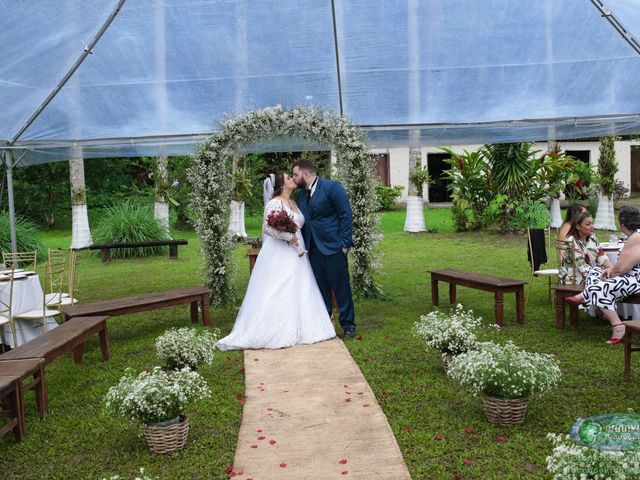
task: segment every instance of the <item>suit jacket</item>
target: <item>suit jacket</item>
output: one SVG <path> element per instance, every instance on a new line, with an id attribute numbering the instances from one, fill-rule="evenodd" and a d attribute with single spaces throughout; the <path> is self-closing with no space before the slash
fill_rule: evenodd
<path id="1" fill-rule="evenodd" d="M 350 203 L 345 189 L 339 182 L 318 177 L 315 190 L 312 197 L 308 200 L 304 189 L 297 194 L 297 203 L 305 218 L 305 223 L 302 230 L 303 237 L 306 245 L 310 245 L 311 237 L 320 252 L 325 255 L 332 255 L 338 253 L 342 247 L 351 248 L 353 244 L 352 237 L 352 212 Z"/>

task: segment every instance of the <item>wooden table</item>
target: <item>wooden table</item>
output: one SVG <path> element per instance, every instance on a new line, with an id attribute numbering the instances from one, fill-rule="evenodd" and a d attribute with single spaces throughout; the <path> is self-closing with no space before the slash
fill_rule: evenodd
<path id="1" fill-rule="evenodd" d="M 524 296 L 524 286 L 528 283 L 524 281 L 486 275 L 454 269 L 438 269 L 436 270 L 429 270 L 431 277 L 431 282 L 432 304 L 437 307 L 439 303 L 439 295 L 438 282 L 443 281 L 449 283 L 449 299 L 451 304 L 456 304 L 456 286 L 458 285 L 481 290 L 493 292 L 495 300 L 495 318 L 496 322 L 499 326 L 503 326 L 504 322 L 504 302 L 503 297 L 505 293 L 515 293 L 516 299 L 517 322 L 523 325 L 525 317 Z"/>
<path id="2" fill-rule="evenodd" d="M 17 380 L 19 400 L 19 405 L 24 406 L 24 392 L 34 389 L 36 396 L 36 403 L 41 417 L 45 418 L 48 408 L 48 398 L 45 375 L 44 372 L 45 360 L 40 358 L 13 360 L 2 360 L 2 356 L 0 356 L 0 376 L 17 376 Z M 33 381 L 25 385 L 23 382 L 27 381 L 30 376 L 33 376 Z"/>

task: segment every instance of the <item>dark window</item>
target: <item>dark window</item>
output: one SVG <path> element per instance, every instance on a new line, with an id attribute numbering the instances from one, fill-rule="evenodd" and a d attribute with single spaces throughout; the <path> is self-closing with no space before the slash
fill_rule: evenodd
<path id="1" fill-rule="evenodd" d="M 427 162 L 429 174 L 433 183 L 429 187 L 429 202 L 450 202 L 451 200 L 450 193 L 448 189 L 449 181 L 442 177 L 443 172 L 450 169 L 450 165 L 446 162 L 450 157 L 450 155 L 445 153 L 429 153 L 427 156 Z"/>

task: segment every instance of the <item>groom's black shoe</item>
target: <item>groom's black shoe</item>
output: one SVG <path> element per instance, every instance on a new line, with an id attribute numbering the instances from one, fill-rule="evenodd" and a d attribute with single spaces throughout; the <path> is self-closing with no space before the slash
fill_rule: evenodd
<path id="1" fill-rule="evenodd" d="M 350 339 L 355 337 L 356 336 L 356 332 L 355 329 L 349 329 L 344 331 L 344 338 L 346 339 Z"/>

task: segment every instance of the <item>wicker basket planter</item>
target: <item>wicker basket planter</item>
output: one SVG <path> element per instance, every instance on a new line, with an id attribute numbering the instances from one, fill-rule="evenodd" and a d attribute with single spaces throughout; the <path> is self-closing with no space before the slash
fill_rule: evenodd
<path id="1" fill-rule="evenodd" d="M 181 415 L 178 422 L 167 426 L 151 425 L 144 425 L 144 433 L 151 450 L 157 453 L 166 453 L 181 449 L 186 445 L 189 429 L 189 422 L 186 415 Z"/>
<path id="2" fill-rule="evenodd" d="M 483 402 L 485 413 L 489 422 L 503 426 L 519 425 L 523 423 L 529 401 L 529 397 L 524 397 L 515 399 L 501 398 L 485 395 Z"/>

